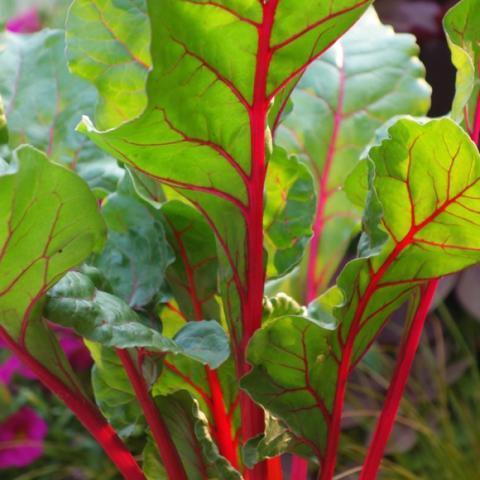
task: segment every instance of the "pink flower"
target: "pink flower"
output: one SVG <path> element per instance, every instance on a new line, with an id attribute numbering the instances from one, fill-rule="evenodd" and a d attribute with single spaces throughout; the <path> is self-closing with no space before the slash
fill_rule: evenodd
<path id="1" fill-rule="evenodd" d="M 70 362 L 74 370 L 77 372 L 88 370 L 92 364 L 92 359 L 88 350 L 81 339 L 71 329 L 55 326 L 54 329 L 60 344 L 66 356 Z M 6 385 L 10 384 L 13 376 L 18 375 L 28 379 L 37 379 L 36 375 L 18 359 L 15 355 L 12 355 L 0 365 L 0 383 Z M 0 340 L 0 349 L 6 347 Z"/>
<path id="2" fill-rule="evenodd" d="M 55 329 L 58 335 L 59 341 L 62 348 L 75 371 L 84 371 L 90 368 L 92 364 L 92 358 L 87 348 L 79 336 L 78 336 L 70 329 L 60 327 L 56 327 Z"/>
<path id="3" fill-rule="evenodd" d="M 6 30 L 17 33 L 32 33 L 38 31 L 42 28 L 41 23 L 40 16 L 38 10 L 34 8 L 28 10 L 10 20 L 6 24 Z"/>
<path id="4" fill-rule="evenodd" d="M 46 422 L 29 407 L 23 407 L 0 424 L 0 469 L 13 468 L 20 468 L 29 465 L 42 456 L 44 448 L 43 442 L 47 434 L 48 428 Z"/>

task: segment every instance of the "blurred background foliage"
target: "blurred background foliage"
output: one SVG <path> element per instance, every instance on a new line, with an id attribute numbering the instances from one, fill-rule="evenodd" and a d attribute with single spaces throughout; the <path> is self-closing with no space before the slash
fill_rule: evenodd
<path id="1" fill-rule="evenodd" d="M 426 328 L 380 477 L 384 480 L 480 480 L 480 314 L 480 268 L 474 268 L 462 274 L 443 280 Z M 66 408 L 48 393 L 0 347 L 0 479 L 5 480 L 113 480 L 119 477 L 100 449 Z M 345 433 L 340 462 L 343 472 L 335 480 L 357 478 L 357 467 L 365 454 L 369 433 L 380 410 L 395 360 L 394 355 L 401 331 L 401 315 L 391 321 L 378 343 L 368 354 L 352 381 L 344 421 Z M 417 37 L 421 50 L 421 58 L 427 69 L 427 79 L 433 88 L 433 100 L 430 116 L 439 116 L 447 113 L 453 96 L 455 75 L 441 24 L 442 16 L 456 1 L 426 0 L 376 0 L 375 6 L 383 22 L 392 25 L 397 32 L 411 32 Z M 45 28 L 62 28 L 69 2 L 65 0 L 0 0 L 0 28 L 26 34 Z M 15 413 L 33 411 L 32 422 L 36 421 L 36 429 L 15 422 Z M 7 445 L 12 446 L 11 438 L 15 440 L 16 458 L 23 458 L 23 465 L 13 466 Z M 88 359 L 83 358 L 83 379 L 87 389 L 89 385 Z M 83 355 L 82 344 L 71 349 L 71 356 Z M 48 431 L 41 432 L 47 425 Z"/>

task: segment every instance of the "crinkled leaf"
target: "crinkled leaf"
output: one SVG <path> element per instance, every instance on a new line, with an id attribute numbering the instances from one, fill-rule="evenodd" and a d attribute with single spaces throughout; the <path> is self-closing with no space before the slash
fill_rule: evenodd
<path id="1" fill-rule="evenodd" d="M 147 305 L 160 290 L 165 281 L 165 273 L 168 267 L 173 262 L 174 257 L 165 235 L 161 214 L 144 202 L 137 196 L 129 175 L 125 175 L 116 192 L 107 197 L 103 205 L 102 212 L 109 230 L 106 246 L 100 255 L 95 258 L 94 263 L 106 277 L 111 285 L 115 295 L 120 297 L 132 307 L 137 308 Z"/>
<path id="2" fill-rule="evenodd" d="M 453 273 L 480 261 L 478 238 L 480 234 L 480 156 L 476 147 L 464 131 L 449 119 L 435 120 L 425 124 L 402 118 L 389 129 L 389 137 L 369 152 L 371 190 L 364 220 L 371 227 L 362 235 L 365 255 L 349 263 L 339 277 L 338 287 L 330 290 L 309 308 L 309 313 L 320 320 L 322 324 L 306 318 L 284 317 L 269 322 L 253 337 L 248 350 L 248 357 L 254 368 L 243 380 L 243 385 L 252 397 L 285 422 L 295 437 L 299 439 L 320 459 L 325 446 L 325 430 L 331 416 L 339 372 L 350 372 L 362 357 L 392 313 L 415 294 L 429 280 Z M 330 331 L 335 324 L 334 316 L 338 325 L 336 332 Z M 367 238 L 373 230 L 376 239 Z M 378 241 L 380 230 L 384 239 Z M 384 213 L 379 217 L 379 205 Z M 374 229 L 373 223 L 381 221 Z"/>
<path id="3" fill-rule="evenodd" d="M 480 0 L 462 0 L 448 11 L 444 18 L 444 27 L 451 52 L 453 64 L 457 70 L 455 95 L 452 107 L 451 116 L 458 122 L 464 119 L 464 109 L 467 105 L 469 112 L 468 117 L 470 121 L 474 118 L 477 98 L 480 94 Z"/>
<path id="4" fill-rule="evenodd" d="M 67 39 L 68 45 L 67 54 L 71 71 L 92 82 L 98 90 L 100 100 L 95 114 L 101 128 L 111 128 L 135 117 L 143 111 L 147 102 L 145 86 L 148 71 L 151 63 L 149 50 L 150 32 L 150 23 L 146 13 L 146 0 L 75 0 L 70 9 L 67 21 Z"/>
<path id="5" fill-rule="evenodd" d="M 34 34 L 25 35 L 6 32 L 0 35 L 0 93 L 4 99 L 6 115 L 8 119 L 11 145 L 15 146 L 21 143 L 29 143 L 46 152 L 53 160 L 68 164 L 80 174 L 88 183 L 90 187 L 105 191 L 113 189 L 122 171 L 117 165 L 116 161 L 107 156 L 87 139 L 75 131 L 75 126 L 81 117 L 81 113 L 91 112 L 96 101 L 97 96 L 94 88 L 86 82 L 74 76 L 68 71 L 64 54 L 65 44 L 63 31 L 46 29 Z"/>
<path id="6" fill-rule="evenodd" d="M 145 425 L 142 412 L 130 381 L 126 373 L 120 360 L 114 351 L 96 343 L 87 341 L 86 344 L 94 360 L 95 364 L 92 371 L 92 385 L 96 403 L 109 422 L 122 437 L 127 437 L 142 433 Z"/>
<path id="7" fill-rule="evenodd" d="M 238 350 L 243 335 L 241 317 L 255 308 L 261 293 L 258 285 L 250 285 L 252 277 L 263 278 L 263 267 L 260 222 L 266 161 L 270 151 L 266 126 L 268 108 L 274 97 L 289 89 L 308 64 L 324 51 L 355 22 L 370 4 L 370 0 L 334 0 L 328 3 L 308 0 L 299 9 L 297 1 L 289 0 L 262 2 L 251 0 L 244 2 L 162 1 L 151 0 L 147 2 L 152 26 L 152 41 L 151 50 L 153 66 L 147 85 L 148 106 L 138 118 L 117 128 L 101 132 L 86 118 L 79 128 L 109 153 L 178 191 L 198 208 L 206 218 L 217 238 L 220 271 L 219 280 L 234 347 Z M 257 310 L 249 322 L 259 324 L 261 312 Z"/>
<path id="8" fill-rule="evenodd" d="M 155 401 L 165 421 L 182 460 L 188 478 L 194 480 L 202 480 L 206 478 L 215 478 L 229 480 L 241 480 L 241 476 L 219 452 L 209 433 L 207 418 L 200 410 L 197 404 L 187 392 L 179 392 L 173 395 L 157 397 Z M 147 478 L 153 480 L 168 478 L 160 461 L 158 453 L 152 440 L 150 439 L 144 452 L 144 467 Z"/>
<path id="9" fill-rule="evenodd" d="M 318 189 L 317 211 L 314 229 L 315 237 L 310 244 L 309 250 L 310 262 L 304 261 L 300 276 L 295 276 L 290 284 L 295 297 L 304 299 L 307 292 L 309 301 L 325 290 L 345 253 L 347 247 L 360 222 L 361 211 L 353 206 L 341 187 L 365 148 L 373 139 L 375 130 L 391 117 L 401 114 L 425 115 L 429 107 L 430 89 L 424 80 L 425 69 L 418 59 L 418 47 L 413 36 L 394 33 L 391 27 L 382 25 L 372 7 L 353 28 L 328 51 L 309 67 L 292 95 L 293 109 L 279 128 L 277 134 L 278 141 L 290 153 L 295 153 L 310 166 Z M 309 278 L 307 287 L 306 280 L 307 274 Z"/>
<path id="10" fill-rule="evenodd" d="M 268 253 L 267 276 L 271 278 L 282 276 L 292 270 L 301 260 L 304 250 L 308 243 L 312 233 L 312 226 L 314 219 L 316 198 L 313 179 L 307 167 L 292 156 L 288 156 L 284 150 L 276 147 L 269 162 L 268 174 L 266 184 L 266 197 L 264 213 L 265 244 Z"/>
<path id="11" fill-rule="evenodd" d="M 27 145 L 15 151 L 12 165 L 4 164 L 0 176 L 0 327 L 22 347 L 68 384 L 74 376 L 64 374 L 71 371 L 54 336 L 39 318 L 43 295 L 69 270 L 86 259 L 92 251 L 102 247 L 105 235 L 105 226 L 97 207 L 95 199 L 84 182 L 74 173 L 63 167 L 52 163 L 40 152 Z"/>
<path id="12" fill-rule="evenodd" d="M 105 292 L 97 290 L 88 277 L 76 272 L 69 272 L 49 293 L 49 299 L 46 309 L 46 314 L 49 319 L 62 325 L 73 328 L 82 336 L 107 347 L 126 348 L 143 347 L 153 351 L 182 354 L 216 368 L 229 356 L 228 340 L 222 327 L 215 321 L 203 321 L 187 324 L 171 339 L 163 336 L 156 330 L 142 323 L 136 313 L 121 299 Z"/>

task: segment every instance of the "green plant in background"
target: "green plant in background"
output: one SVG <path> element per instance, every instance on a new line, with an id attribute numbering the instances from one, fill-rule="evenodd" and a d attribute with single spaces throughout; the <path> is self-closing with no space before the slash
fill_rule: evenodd
<path id="1" fill-rule="evenodd" d="M 407 114 L 422 118 L 429 108 L 429 91 L 413 38 L 382 26 L 368 1 L 74 0 L 63 31 L 45 30 L 26 36 L 5 32 L 0 41 L 0 93 L 4 99 L 9 144 L 4 147 L 0 174 L 0 338 L 69 407 L 94 437 L 125 479 L 305 479 L 310 466 L 320 480 L 332 480 L 336 470 L 348 380 L 392 314 L 406 303 L 405 330 L 394 374 L 360 478 L 376 477 L 438 280 L 479 262 L 478 0 L 462 1 L 444 19 L 458 73 L 452 119 L 396 118 Z M 53 324 L 72 329 L 85 340 L 94 362 L 91 393 L 79 379 L 57 340 Z M 327 290 L 353 236 L 361 229 L 358 251 Z M 283 470 L 280 458 L 286 452 L 294 455 L 290 473 Z M 0 124 L 0 140 L 7 142 L 4 122 Z"/>

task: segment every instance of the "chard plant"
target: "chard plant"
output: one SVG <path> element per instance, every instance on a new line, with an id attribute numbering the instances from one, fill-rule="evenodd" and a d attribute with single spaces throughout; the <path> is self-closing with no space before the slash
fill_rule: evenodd
<path id="1" fill-rule="evenodd" d="M 406 304 L 405 329 L 388 393 L 360 474 L 362 480 L 376 478 L 438 280 L 480 262 L 480 95 L 480 1 L 462 0 L 445 16 L 445 28 L 457 73 L 456 95 L 449 118 L 427 119 L 430 92 L 414 39 L 381 25 L 369 0 L 304 1 L 280 0 L 75 0 L 70 7 L 65 32 L 47 29 L 31 35 L 2 34 L 0 61 L 0 140 L 3 144 L 0 170 L 0 339 L 77 415 L 126 479 L 239 479 L 256 480 L 307 479 L 309 469 L 320 480 L 332 480 L 336 474 L 347 381 L 392 314 Z M 82 337 L 94 360 L 90 388 L 80 381 L 56 338 L 54 325 L 71 328 Z M 359 233 L 356 257 L 345 263 L 346 249 Z M 280 460 L 287 453 L 293 455 L 288 469 Z"/>

